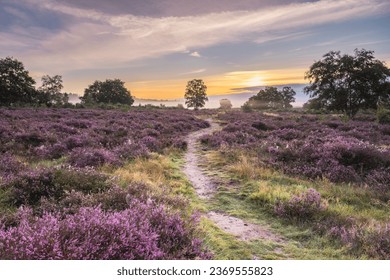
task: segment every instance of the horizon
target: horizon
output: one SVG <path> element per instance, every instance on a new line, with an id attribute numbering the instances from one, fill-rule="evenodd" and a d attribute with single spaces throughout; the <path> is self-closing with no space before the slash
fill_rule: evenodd
<path id="1" fill-rule="evenodd" d="M 138 99 L 183 99 L 187 81 L 197 78 L 206 82 L 208 96 L 244 96 L 256 94 L 261 87 L 267 86 L 294 85 L 303 86 L 309 82 L 303 76 L 313 62 L 321 59 L 324 54 L 332 50 L 351 54 L 357 47 L 375 51 L 375 57 L 389 65 L 390 53 L 388 46 L 390 38 L 387 28 L 390 24 L 390 2 L 383 0 L 354 0 L 342 1 L 324 0 L 316 1 L 294 0 L 260 1 L 246 0 L 238 2 L 231 0 L 222 0 L 217 3 L 170 0 L 151 0 L 141 3 L 119 0 L 114 3 L 86 0 L 81 2 L 73 0 L 60 1 L 50 0 L 21 0 L 16 3 L 10 0 L 0 0 L 0 57 L 11 56 L 21 61 L 39 86 L 42 75 L 62 75 L 64 84 L 64 92 L 83 94 L 85 88 L 95 81 L 116 78 L 121 79 L 134 97 Z M 303 100 L 302 93 L 297 91 L 297 97 Z"/>

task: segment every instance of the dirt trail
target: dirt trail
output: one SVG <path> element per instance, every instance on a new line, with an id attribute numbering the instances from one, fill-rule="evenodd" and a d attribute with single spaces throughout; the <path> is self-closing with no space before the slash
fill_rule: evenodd
<path id="1" fill-rule="evenodd" d="M 201 154 L 200 156 L 201 147 L 198 140 L 204 135 L 210 134 L 216 131 L 221 127 L 211 119 L 207 119 L 211 127 L 194 132 L 188 135 L 187 140 L 188 145 L 183 171 L 194 187 L 199 197 L 206 200 L 212 197 L 216 190 L 216 186 L 213 182 L 212 178 L 205 174 L 205 171 L 199 166 L 201 161 Z M 221 212 L 212 212 L 206 213 L 206 217 L 213 221 L 218 227 L 224 231 L 234 235 L 240 240 L 247 241 L 259 239 L 264 239 L 279 243 L 284 243 L 283 238 L 271 232 L 267 227 L 249 223 L 240 219 Z"/>
<path id="2" fill-rule="evenodd" d="M 188 135 L 186 140 L 188 144 L 187 148 L 187 152 L 185 156 L 185 164 L 183 170 L 189 180 L 192 184 L 196 191 L 199 197 L 204 198 L 209 198 L 215 190 L 215 187 L 208 176 L 206 176 L 199 166 L 200 162 L 200 157 L 198 153 L 201 149 L 198 140 L 204 135 L 210 134 L 219 129 L 219 125 L 210 119 L 206 119 L 210 123 L 210 127 L 202 130 L 196 131 Z"/>

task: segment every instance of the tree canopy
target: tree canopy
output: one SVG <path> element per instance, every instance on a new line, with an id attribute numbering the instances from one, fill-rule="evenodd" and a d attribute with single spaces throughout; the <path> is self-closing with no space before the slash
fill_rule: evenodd
<path id="1" fill-rule="evenodd" d="M 64 93 L 61 93 L 63 86 L 62 76 L 58 75 L 56 75 L 52 77 L 48 75 L 44 75 L 41 80 L 42 80 L 42 84 L 40 88 L 38 89 L 39 95 L 39 103 L 44 104 L 48 106 L 54 105 L 64 105 L 68 103 L 68 95 Z"/>
<path id="2" fill-rule="evenodd" d="M 7 57 L 0 60 L 0 105 L 8 106 L 17 103 L 31 103 L 36 93 L 35 86 L 34 88 L 35 83 L 34 79 L 30 76 L 28 71 L 24 67 L 23 63 L 11 57 Z"/>
<path id="3" fill-rule="evenodd" d="M 322 60 L 315 62 L 310 68 L 305 77 L 310 80 L 310 85 L 304 88 L 305 92 L 316 99 L 316 105 L 320 105 L 324 108 L 330 110 L 342 111 L 351 118 L 357 113 L 359 109 L 376 109 L 380 103 L 388 103 L 390 99 L 390 85 L 389 81 L 390 71 L 383 62 L 375 59 L 373 51 L 355 49 L 354 55 L 343 54 L 342 56 L 339 51 L 332 51 L 324 55 Z"/>
<path id="4" fill-rule="evenodd" d="M 135 102 L 129 90 L 124 86 L 124 82 L 119 79 L 108 79 L 105 81 L 96 81 L 91 85 L 85 89 L 84 96 L 80 98 L 82 101 L 82 103 L 101 103 L 122 104 L 131 105 Z"/>
<path id="5" fill-rule="evenodd" d="M 230 100 L 228 99 L 221 99 L 220 102 L 220 109 L 230 109 L 232 108 L 232 104 Z"/>
<path id="6" fill-rule="evenodd" d="M 249 109 L 286 109 L 292 107 L 291 103 L 295 101 L 294 97 L 296 93 L 291 87 L 283 87 L 282 90 L 278 90 L 276 87 L 267 87 L 261 90 L 255 95 L 249 98 L 249 100 L 243 105 Z"/>
<path id="7" fill-rule="evenodd" d="M 189 107 L 194 107 L 195 111 L 199 108 L 204 107 L 205 103 L 205 101 L 208 101 L 208 97 L 206 95 L 207 86 L 204 84 L 203 80 L 199 79 L 193 79 L 187 83 L 185 94 L 185 100 L 186 98 L 185 104 Z"/>

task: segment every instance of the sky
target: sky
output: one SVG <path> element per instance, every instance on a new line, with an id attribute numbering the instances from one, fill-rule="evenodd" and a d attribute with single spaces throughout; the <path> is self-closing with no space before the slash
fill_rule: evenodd
<path id="1" fill-rule="evenodd" d="M 156 99 L 182 98 L 188 80 L 203 79 L 208 88 L 208 96 L 216 95 L 249 96 L 258 92 L 259 88 L 266 86 L 293 85 L 300 89 L 308 82 L 304 77 L 311 64 L 333 49 L 352 54 L 354 50 L 363 48 L 375 51 L 375 57 L 390 66 L 390 0 L 322 0 L 316 1 L 294 0 L 220 0 L 216 1 L 204 0 L 61 0 L 0 0 L 0 58 L 11 56 L 21 61 L 39 86 L 40 78 L 44 75 L 63 75 L 64 91 L 82 95 L 85 88 L 97 80 L 120 78 L 136 98 Z M 300 103 L 305 98 L 299 96 Z"/>

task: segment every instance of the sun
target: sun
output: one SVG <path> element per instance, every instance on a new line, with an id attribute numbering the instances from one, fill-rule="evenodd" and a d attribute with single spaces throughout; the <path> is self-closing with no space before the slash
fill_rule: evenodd
<path id="1" fill-rule="evenodd" d="M 262 86 L 263 84 L 263 79 L 259 76 L 254 76 L 250 78 L 245 81 L 245 85 L 248 86 L 252 87 L 257 86 Z"/>

